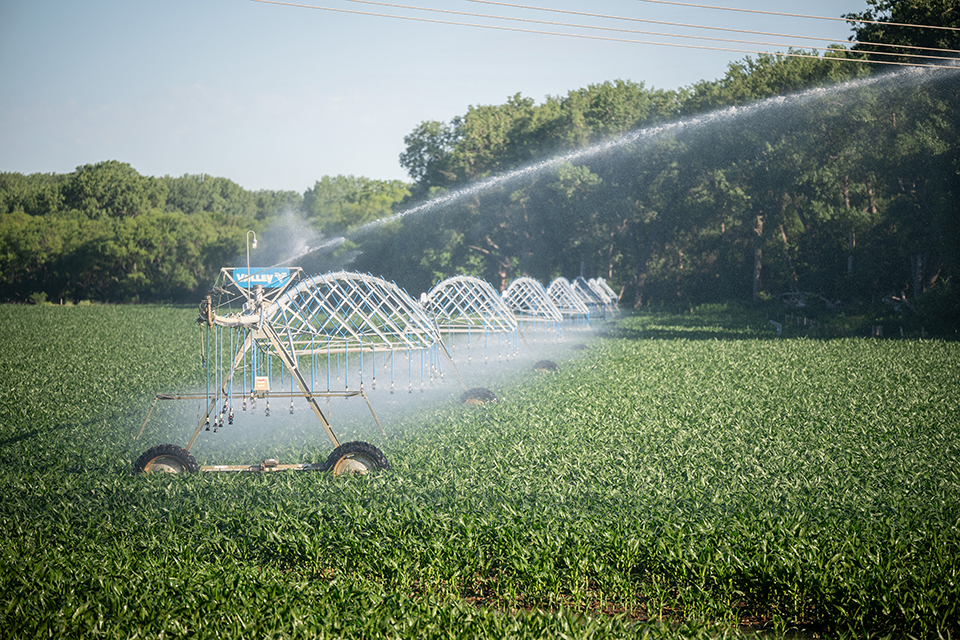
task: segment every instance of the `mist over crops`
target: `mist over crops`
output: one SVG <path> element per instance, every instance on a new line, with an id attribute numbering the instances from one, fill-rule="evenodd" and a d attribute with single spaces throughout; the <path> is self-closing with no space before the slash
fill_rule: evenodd
<path id="1" fill-rule="evenodd" d="M 387 434 L 380 436 L 361 398 L 331 400 L 333 426 L 374 441 L 390 459 L 390 472 L 340 479 L 321 473 L 134 475 L 131 465 L 143 450 L 162 441 L 184 444 L 197 423 L 195 403 L 160 402 L 140 441 L 135 439 L 155 393 L 194 390 L 203 384 L 194 307 L 1 307 L 0 406 L 0 623 L 7 637 L 561 637 L 725 637 L 763 631 L 824 636 L 956 635 L 960 618 L 960 434 L 960 344 L 935 341 L 778 337 L 765 318 L 730 307 L 702 307 L 681 315 L 633 314 L 564 338 L 563 344 L 530 343 L 504 364 L 454 358 L 466 385 L 490 387 L 500 401 L 475 407 L 459 404 L 460 384 L 450 369 L 433 388 L 390 391 L 382 380 L 368 393 Z M 234 425 L 200 436 L 195 452 L 200 463 L 323 460 L 331 446 L 306 409 L 277 398 L 270 414 L 237 411 Z M 531 371 L 534 360 L 555 359 L 560 371 Z"/>

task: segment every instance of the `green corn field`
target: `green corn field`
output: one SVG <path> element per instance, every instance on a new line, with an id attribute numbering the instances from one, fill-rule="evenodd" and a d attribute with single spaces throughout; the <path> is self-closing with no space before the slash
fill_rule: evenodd
<path id="1" fill-rule="evenodd" d="M 960 629 L 960 343 L 898 339 L 778 337 L 764 319 L 727 307 L 698 308 L 687 314 L 629 314 L 563 338 L 586 347 L 556 351 L 560 371 L 534 371 L 528 366 L 471 365 L 471 374 L 496 391 L 500 402 L 466 407 L 452 394 L 388 394 L 385 387 L 369 393 L 387 432 L 376 441 L 391 463 L 390 471 L 348 478 L 319 473 L 136 475 L 132 464 L 144 449 L 165 440 L 182 445 L 196 424 L 196 406 L 162 411 L 137 439 L 154 394 L 200 387 L 203 383 L 195 309 L 163 306 L 6 306 L 0 306 L 0 630 L 9 638 L 641 638 L 954 636 Z M 277 417 L 262 417 L 264 434 L 204 433 L 196 451 L 198 462 L 325 459 L 331 445 L 321 432 Z"/>

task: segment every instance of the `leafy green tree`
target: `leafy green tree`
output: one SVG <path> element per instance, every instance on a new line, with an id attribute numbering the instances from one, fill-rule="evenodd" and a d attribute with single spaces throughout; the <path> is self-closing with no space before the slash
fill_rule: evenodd
<path id="1" fill-rule="evenodd" d="M 190 214 L 154 210 L 133 218 L 91 220 L 92 225 L 83 231 L 83 240 L 69 252 L 63 255 L 57 266 L 64 275 L 64 288 L 68 297 L 80 299 L 86 298 L 114 302 L 194 301 L 198 288 L 208 287 L 222 263 L 214 265 L 208 262 L 210 248 L 216 245 L 221 228 L 209 221 L 208 214 Z"/>
<path id="2" fill-rule="evenodd" d="M 907 88 L 899 89 L 893 116 L 887 118 L 888 124 L 898 115 L 896 126 L 890 126 L 877 160 L 877 170 L 887 187 L 885 197 L 888 203 L 883 212 L 883 222 L 895 239 L 890 242 L 887 252 L 898 256 L 901 265 L 909 265 L 908 276 L 886 283 L 891 291 L 899 284 L 914 296 L 918 296 L 949 274 L 955 272 L 960 251 L 960 205 L 957 198 L 956 185 L 960 184 L 960 153 L 955 142 L 960 136 L 960 99 L 955 91 L 911 91 Z"/>
<path id="3" fill-rule="evenodd" d="M 260 220 L 272 218 L 289 211 L 294 212 L 302 211 L 304 207 L 304 202 L 303 195 L 292 191 L 281 191 L 261 190 L 253 193 L 257 212 L 256 217 Z"/>
<path id="4" fill-rule="evenodd" d="M 456 143 L 451 152 L 447 168 L 448 176 L 457 183 L 471 182 L 497 174 L 522 163 L 529 158 L 521 151 L 522 143 L 529 131 L 537 126 L 534 101 L 516 94 L 508 99 L 504 105 L 471 106 L 464 117 L 456 120 Z"/>
<path id="5" fill-rule="evenodd" d="M 46 279 L 50 272 L 51 262 L 63 251 L 63 239 L 44 217 L 30 215 L 21 211 L 0 214 L 0 281 L 4 298 L 8 300 L 25 301 L 31 293 L 44 291 L 46 287 Z"/>
<path id="6" fill-rule="evenodd" d="M 591 85 L 579 90 L 570 91 L 562 101 L 559 132 L 570 147 L 580 147 L 596 143 L 602 140 L 624 134 L 643 125 L 676 117 L 679 106 L 677 92 L 647 89 L 643 82 L 637 83 L 629 81 L 618 80 Z"/>
<path id="7" fill-rule="evenodd" d="M 95 164 L 78 167 L 63 187 L 64 207 L 82 211 L 93 217 L 103 216 L 120 218 L 136 216 L 149 209 L 164 207 L 168 189 L 163 182 L 155 178 L 142 176 L 128 164 L 112 160 Z"/>
<path id="8" fill-rule="evenodd" d="M 696 114 L 723 107 L 745 104 L 772 97 L 788 95 L 811 87 L 834 84 L 867 75 L 866 65 L 840 62 L 833 59 L 847 56 L 844 50 L 834 50 L 818 58 L 781 56 L 770 54 L 760 54 L 755 58 L 749 57 L 729 64 L 724 78 L 712 81 L 705 80 L 693 84 L 682 99 L 679 112 L 685 115 Z M 816 51 L 791 50 L 787 53 L 798 53 L 808 56 L 816 56 Z"/>
<path id="9" fill-rule="evenodd" d="M 901 286 L 919 296 L 944 274 L 955 272 L 960 248 L 960 213 L 955 190 L 948 187 L 960 182 L 960 160 L 955 142 L 957 133 L 956 117 L 958 104 L 956 87 L 941 77 L 923 93 L 904 96 L 911 109 L 894 109 L 892 127 L 897 133 L 887 156 L 886 171 L 891 191 L 890 219 L 884 229 L 890 246 L 897 246 L 892 237 L 909 239 L 908 257 L 901 255 L 900 261 L 909 260 L 912 276 Z M 956 64 L 956 54 L 943 52 L 960 50 L 960 9 L 953 0 L 867 0 L 869 8 L 864 12 L 846 14 L 854 32 L 852 50 L 865 53 L 870 60 L 913 64 Z M 916 56 L 931 56 L 948 60 L 924 59 Z M 896 287 L 894 276 L 886 285 Z"/>
<path id="10" fill-rule="evenodd" d="M 428 194 L 431 187 L 439 186 L 449 183 L 452 176 L 445 165 L 456 141 L 456 120 L 448 125 L 438 121 L 426 121 L 417 126 L 414 131 L 404 137 L 405 150 L 399 157 L 400 164 L 414 181 L 417 189 L 417 195 L 422 197 Z"/>
<path id="11" fill-rule="evenodd" d="M 252 193 L 247 191 L 229 179 L 200 174 L 198 175 L 185 175 L 178 178 L 164 177 L 162 181 L 168 190 L 165 209 L 169 211 L 180 211 L 187 214 L 203 212 L 216 214 L 222 218 L 241 219 L 251 224 L 254 220 L 265 218 L 268 212 L 259 210 L 257 197 Z"/>
<path id="12" fill-rule="evenodd" d="M 410 196 L 409 185 L 397 180 L 385 181 L 359 177 L 338 175 L 333 177 L 325 176 L 303 195 L 303 206 L 306 216 L 313 221 L 316 228 L 326 235 L 337 235 L 392 214 L 397 206 Z"/>
<path id="13" fill-rule="evenodd" d="M 943 50 L 960 51 L 960 8 L 954 0 L 867 0 L 868 9 L 862 12 L 845 14 L 854 32 L 852 50 L 865 53 L 869 59 L 879 62 L 891 62 L 933 64 L 939 61 L 920 58 L 915 56 L 931 56 L 956 60 L 956 54 L 944 53 Z M 935 28 L 922 28 L 914 25 L 924 25 Z"/>
<path id="14" fill-rule="evenodd" d="M 38 174 L 24 175 L 17 173 L 0 173 L 0 213 L 11 213 L 17 211 L 21 211 L 34 216 L 50 214 L 59 211 L 63 205 L 63 197 L 61 191 L 61 186 L 64 181 L 64 177 L 56 174 Z"/>

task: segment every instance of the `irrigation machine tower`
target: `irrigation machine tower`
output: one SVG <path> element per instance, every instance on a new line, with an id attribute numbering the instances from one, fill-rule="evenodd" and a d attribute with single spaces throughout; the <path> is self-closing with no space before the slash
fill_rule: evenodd
<path id="1" fill-rule="evenodd" d="M 606 293 L 599 289 L 582 276 L 576 278 L 570 283 L 573 290 L 580 298 L 589 310 L 589 314 L 591 318 L 604 319 L 609 310 L 609 306 Z"/>
<path id="2" fill-rule="evenodd" d="M 498 341 L 498 358 L 502 358 L 505 350 L 508 357 L 511 351 L 516 351 L 516 337 L 518 326 L 513 314 L 492 285 L 474 276 L 460 275 L 442 280 L 421 298 L 421 305 L 433 319 L 441 336 L 446 336 L 449 347 L 455 349 L 457 336 L 466 337 L 468 363 L 472 359 L 474 343 L 483 340 L 484 360 L 489 360 L 490 337 L 504 338 Z"/>
<path id="3" fill-rule="evenodd" d="M 547 289 L 548 296 L 561 313 L 567 326 L 577 329 L 588 329 L 590 325 L 591 310 L 573 287 L 569 280 L 563 277 L 556 277 L 549 285 Z"/>
<path id="4" fill-rule="evenodd" d="M 458 341 L 465 345 L 467 363 L 472 362 L 474 349 L 482 347 L 484 362 L 489 362 L 491 349 L 496 348 L 498 360 L 509 357 L 518 350 L 517 341 L 519 334 L 516 319 L 497 291 L 487 282 L 474 276 L 458 275 L 443 280 L 426 293 L 422 294 L 420 304 L 433 320 L 441 337 L 446 336 L 449 353 L 457 349 Z M 461 401 L 466 404 L 479 404 L 497 401 L 496 395 L 488 389 L 480 387 L 467 388 L 454 363 L 453 367 L 464 389 Z M 490 344 L 495 338 L 496 344 Z"/>
<path id="5" fill-rule="evenodd" d="M 562 337 L 563 314 L 551 300 L 546 290 L 540 282 L 530 277 L 520 277 L 513 280 L 503 292 L 502 296 L 505 303 L 512 311 L 521 331 L 529 330 L 535 339 L 539 331 L 545 337 L 552 332 L 558 337 Z"/>
<path id="6" fill-rule="evenodd" d="M 618 298 L 616 293 L 608 284 L 605 279 L 599 277 L 588 280 L 588 287 L 595 292 L 603 302 L 606 308 L 606 312 L 615 317 L 619 313 Z"/>

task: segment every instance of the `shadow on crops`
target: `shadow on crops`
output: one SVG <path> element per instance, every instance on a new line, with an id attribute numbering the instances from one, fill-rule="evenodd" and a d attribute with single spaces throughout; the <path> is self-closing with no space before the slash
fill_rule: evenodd
<path id="1" fill-rule="evenodd" d="M 718 327 L 712 327 L 657 326 L 636 328 L 630 327 L 622 327 L 610 332 L 610 337 L 633 340 L 684 340 L 695 341 L 718 340 L 732 341 L 739 340 L 755 340 L 776 339 L 778 336 L 772 326 L 769 333 L 742 329 L 734 329 Z"/>
<path id="2" fill-rule="evenodd" d="M 31 430 L 8 438 L 0 439 L 0 449 L 9 445 L 17 443 L 38 436 L 38 430 Z"/>
<path id="3" fill-rule="evenodd" d="M 649 311 L 627 311 L 606 327 L 611 337 L 634 340 L 682 340 L 695 341 L 718 340 L 730 341 L 747 340 L 771 340 L 786 335 L 784 324 L 771 321 L 767 308 L 748 308 L 738 304 L 724 304 L 706 305 L 682 311 L 657 310 Z"/>
<path id="4" fill-rule="evenodd" d="M 90 438 L 90 445 L 66 452 L 62 449 L 62 442 L 54 446 L 47 446 L 45 441 L 64 440 L 69 438 L 68 433 L 85 433 L 94 425 L 119 418 L 118 413 L 106 418 L 100 417 L 78 422 L 64 422 L 48 426 L 44 425 L 4 438 L 0 439 L 0 465 L 8 469 L 15 469 L 21 473 L 49 471 L 54 468 L 67 473 L 82 473 L 111 468 L 96 456 L 102 449 L 99 438 Z"/>
<path id="5" fill-rule="evenodd" d="M 32 429 L 6 438 L 0 439 L 0 451 L 5 447 L 31 439 L 41 435 L 41 430 L 37 429 Z M 76 425 L 71 423 L 65 423 L 53 426 L 43 429 L 44 435 L 54 432 L 61 431 Z M 91 423 L 95 421 L 87 421 Z"/>

